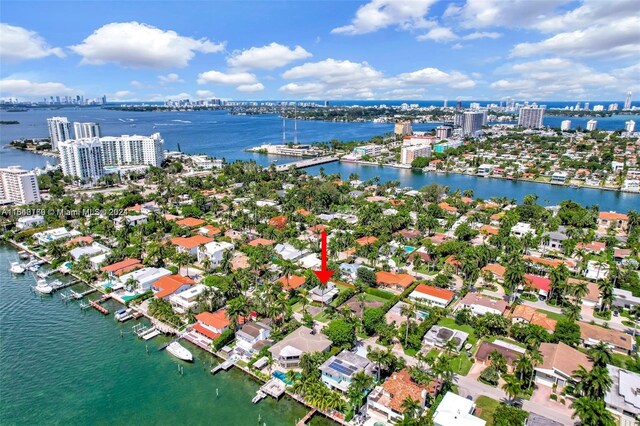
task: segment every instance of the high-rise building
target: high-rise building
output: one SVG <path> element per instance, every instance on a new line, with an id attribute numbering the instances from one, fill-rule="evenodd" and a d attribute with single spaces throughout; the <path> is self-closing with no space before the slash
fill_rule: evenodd
<path id="1" fill-rule="evenodd" d="M 617 111 L 618 109 L 618 103 L 610 103 L 608 107 L 608 111 Z"/>
<path id="2" fill-rule="evenodd" d="M 584 106 L 584 110 L 589 110 L 589 106 L 590 104 L 589 102 L 585 102 Z"/>
<path id="3" fill-rule="evenodd" d="M 527 128 L 531 128 L 535 129 L 543 127 L 543 123 L 544 109 L 536 106 L 529 107 L 525 107 L 521 108 L 518 121 L 518 125 Z"/>
<path id="4" fill-rule="evenodd" d="M 439 139 L 446 139 L 452 136 L 452 128 L 449 126 L 438 126 L 436 129 L 436 138 Z"/>
<path id="5" fill-rule="evenodd" d="M 597 125 L 597 121 L 595 120 L 589 120 L 587 123 L 587 128 L 586 126 L 587 131 L 592 131 L 596 130 Z"/>
<path id="6" fill-rule="evenodd" d="M 604 111 L 604 105 L 600 105 L 600 104 L 598 105 L 594 105 L 593 110 L 595 112 L 599 112 Z"/>
<path id="7" fill-rule="evenodd" d="M 101 142 L 99 138 L 87 138 L 85 139 L 71 140 L 59 143 L 58 147 L 60 154 L 60 161 L 64 175 L 74 177 L 86 182 L 92 182 L 104 176 L 104 165 L 102 147 Z"/>
<path id="8" fill-rule="evenodd" d="M 447 108 L 447 101 L 448 103 L 447 99 L 444 99 L 443 108 Z"/>
<path id="9" fill-rule="evenodd" d="M 37 178 L 34 172 L 21 169 L 19 166 L 0 169 L 0 199 L 9 200 L 16 204 L 27 204 L 36 203 L 41 201 Z"/>
<path id="10" fill-rule="evenodd" d="M 75 137 L 76 139 L 100 137 L 100 124 L 96 123 L 86 122 L 87 123 L 73 122 Z"/>
<path id="11" fill-rule="evenodd" d="M 163 140 L 159 132 L 150 136 L 130 135 L 123 135 L 119 137 L 104 137 L 100 138 L 104 165 L 148 165 L 160 167 L 164 161 Z"/>
<path id="12" fill-rule="evenodd" d="M 103 95 L 102 100 L 101 98 L 102 104 L 103 105 L 107 104 L 107 99 L 106 95 Z"/>
<path id="13" fill-rule="evenodd" d="M 571 120 L 563 120 L 561 123 L 561 130 L 563 131 L 567 131 L 571 129 Z"/>
<path id="14" fill-rule="evenodd" d="M 624 110 L 630 110 L 631 108 L 631 100 L 632 92 L 628 90 L 624 105 Z"/>
<path id="15" fill-rule="evenodd" d="M 399 121 L 395 123 L 394 131 L 395 135 L 401 136 L 405 136 L 413 134 L 412 133 L 411 121 Z"/>
<path id="16" fill-rule="evenodd" d="M 625 122 L 625 128 L 627 132 L 634 132 L 635 130 L 635 121 L 631 120 L 629 120 Z"/>
<path id="17" fill-rule="evenodd" d="M 485 119 L 485 115 L 483 111 L 465 111 L 463 115 L 462 130 L 464 136 L 475 136 L 482 129 L 483 123 Z"/>
<path id="18" fill-rule="evenodd" d="M 70 128 L 70 123 L 66 117 L 53 117 L 47 119 L 49 134 L 52 147 L 52 150 L 57 150 L 59 142 L 60 143 L 71 139 Z"/>
<path id="19" fill-rule="evenodd" d="M 402 147 L 401 152 L 401 164 L 411 164 L 416 158 L 421 157 L 431 157 L 431 144 L 422 144 L 420 145 L 415 145 Z"/>
<path id="20" fill-rule="evenodd" d="M 471 102 L 473 103 L 470 103 L 470 109 L 473 110 L 479 110 L 480 108 L 480 103 L 475 102 Z"/>

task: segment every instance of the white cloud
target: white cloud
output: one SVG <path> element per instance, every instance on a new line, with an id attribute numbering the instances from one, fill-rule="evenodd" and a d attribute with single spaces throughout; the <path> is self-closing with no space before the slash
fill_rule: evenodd
<path id="1" fill-rule="evenodd" d="M 132 21 L 134 22 L 111 23 L 103 26 L 95 31 L 80 44 L 69 47 L 75 52 L 82 56 L 82 64 L 95 64 L 116 63 L 128 68 L 158 68 L 186 67 L 196 53 L 210 53 L 221 52 L 224 48 L 224 44 L 212 42 L 205 38 L 198 39 L 182 36 L 171 30 L 166 31 L 149 25 Z"/>
<path id="2" fill-rule="evenodd" d="M 484 38 L 496 39 L 501 37 L 502 35 L 501 33 L 497 32 L 473 32 L 462 37 L 463 39 L 468 40 L 472 40 Z"/>
<path id="3" fill-rule="evenodd" d="M 133 88 L 140 89 L 141 89 L 145 87 L 145 85 L 139 81 L 135 80 L 133 80 L 129 83 Z"/>
<path id="4" fill-rule="evenodd" d="M 599 57 L 611 59 L 625 57 L 636 56 L 640 54 L 640 16 L 631 16 L 599 26 L 591 26 L 582 30 L 560 33 L 540 42 L 532 43 L 521 43 L 516 45 L 511 52 L 512 56 L 523 57 L 547 54 L 561 54 L 565 56 L 588 57 Z"/>
<path id="5" fill-rule="evenodd" d="M 531 26 L 552 16 L 557 7 L 570 2 L 570 0 L 467 0 L 464 6 L 450 5 L 444 13 L 444 18 L 454 18 L 460 20 L 462 26 L 466 28 L 483 28 L 496 26 L 511 27 L 524 27 Z"/>
<path id="6" fill-rule="evenodd" d="M 161 95 L 163 100 L 176 100 L 189 99 L 193 99 L 192 95 L 188 93 L 184 92 L 173 95 Z"/>
<path id="7" fill-rule="evenodd" d="M 381 99 L 398 99 L 402 100 L 415 99 L 424 99 L 425 88 L 412 88 L 410 89 L 396 89 L 389 91 L 381 93 Z"/>
<path id="8" fill-rule="evenodd" d="M 62 83 L 56 82 L 48 82 L 40 83 L 22 79 L 12 79 L 8 78 L 6 79 L 0 80 L 0 97 L 4 98 L 9 97 L 39 98 L 48 96 L 67 95 L 75 94 L 74 90 L 66 86 Z"/>
<path id="9" fill-rule="evenodd" d="M 535 24 L 535 28 L 543 32 L 555 33 L 588 28 L 595 25 L 615 23 L 618 19 L 623 19 L 630 16 L 637 16 L 640 11 L 637 0 L 620 0 L 610 1 L 586 0 L 578 7 L 563 14 L 542 20 Z"/>
<path id="10" fill-rule="evenodd" d="M 241 51 L 236 51 L 226 60 L 229 66 L 240 69 L 265 69 L 269 70 L 284 66 L 294 61 L 311 57 L 313 55 L 300 46 L 296 46 L 292 49 L 286 46 L 274 42 L 270 44 L 262 47 L 254 47 Z"/>
<path id="11" fill-rule="evenodd" d="M 211 70 L 199 74 L 197 80 L 198 84 L 211 84 L 234 85 L 245 85 L 258 83 L 255 75 L 247 72 L 225 73 L 219 71 Z"/>
<path id="12" fill-rule="evenodd" d="M 167 84 L 179 82 L 184 82 L 177 73 L 170 73 L 166 75 L 159 75 L 158 77 L 159 81 L 163 84 Z"/>
<path id="13" fill-rule="evenodd" d="M 397 0 L 371 0 L 370 2 L 360 7 L 357 11 L 350 25 L 334 28 L 331 32 L 335 34 L 347 34 L 352 35 L 370 33 L 392 26 L 396 26 L 404 30 L 409 30 L 417 28 L 424 28 L 428 25 L 424 17 L 427 13 L 430 7 L 437 0 L 413 0 L 409 1 Z"/>
<path id="14" fill-rule="evenodd" d="M 436 26 L 428 31 L 428 32 L 417 37 L 417 40 L 420 41 L 431 40 L 437 42 L 448 42 L 456 39 L 459 37 L 449 28 Z"/>
<path id="15" fill-rule="evenodd" d="M 116 93 L 107 94 L 108 99 L 111 100 L 115 101 L 132 100 L 132 99 L 135 94 L 135 93 L 128 90 L 122 90 L 118 91 L 114 92 Z"/>
<path id="16" fill-rule="evenodd" d="M 451 46 L 451 48 L 455 50 L 462 49 L 464 47 L 461 43 L 457 43 Z"/>
<path id="17" fill-rule="evenodd" d="M 64 52 L 59 48 L 49 46 L 45 40 L 35 32 L 17 26 L 13 26 L 5 23 L 0 23 L 0 60 L 8 62 L 17 62 L 25 60 L 36 59 L 54 55 L 58 57 L 65 57 Z"/>
<path id="18" fill-rule="evenodd" d="M 445 72 L 436 68 L 426 68 L 412 72 L 400 74 L 396 76 L 386 76 L 365 62 L 358 63 L 347 60 L 336 60 L 331 58 L 320 62 L 308 63 L 295 67 L 283 73 L 282 77 L 286 79 L 303 80 L 299 83 L 289 83 L 279 87 L 281 92 L 291 95 L 305 96 L 309 98 L 313 97 L 358 99 L 383 98 L 391 94 L 396 94 L 399 98 L 401 93 L 411 94 L 423 90 L 425 85 L 438 85 L 456 89 L 463 89 L 474 87 L 475 82 L 466 75 L 456 71 L 450 72 Z"/>
<path id="19" fill-rule="evenodd" d="M 257 83 L 253 84 L 246 84 L 240 85 L 235 89 L 241 92 L 255 92 L 264 90 L 264 85 L 261 83 Z"/>
<path id="20" fill-rule="evenodd" d="M 489 88 L 524 98 L 546 99 L 547 95 L 562 99 L 574 99 L 592 95 L 596 91 L 601 89 L 603 94 L 613 90 L 621 90 L 622 81 L 607 73 L 601 72 L 577 62 L 561 58 L 551 58 L 515 64 L 506 68 L 503 72 L 508 73 L 509 77 L 498 80 L 490 84 Z"/>
<path id="21" fill-rule="evenodd" d="M 206 90 L 198 90 L 194 93 L 196 93 L 197 97 L 201 99 L 209 98 L 213 98 L 216 96 L 215 95 L 212 91 Z"/>

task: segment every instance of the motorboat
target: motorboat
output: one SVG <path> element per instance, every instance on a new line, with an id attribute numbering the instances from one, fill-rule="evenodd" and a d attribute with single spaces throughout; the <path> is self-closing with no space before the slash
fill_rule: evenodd
<path id="1" fill-rule="evenodd" d="M 57 279 L 49 283 L 50 286 L 55 290 L 56 290 L 64 286 L 64 283 Z"/>
<path id="2" fill-rule="evenodd" d="M 10 272 L 16 274 L 22 274 L 25 272 L 25 268 L 18 262 L 11 262 L 9 269 Z"/>
<path id="3" fill-rule="evenodd" d="M 178 342 L 174 341 L 167 346 L 166 349 L 170 354 L 179 359 L 189 362 L 193 362 L 193 357 L 192 353 Z"/>
<path id="4" fill-rule="evenodd" d="M 39 281 L 38 279 L 36 286 L 33 288 L 37 291 L 42 294 L 51 294 L 54 290 L 52 286 L 48 284 L 46 280 L 44 279 L 40 279 Z"/>
<path id="5" fill-rule="evenodd" d="M 119 310 L 114 314 L 114 318 L 120 322 L 124 322 L 132 318 L 132 309 L 131 309 L 124 308 Z"/>
<path id="6" fill-rule="evenodd" d="M 39 270 L 40 266 L 41 265 L 35 264 L 28 266 L 28 270 L 35 273 L 36 272 Z"/>

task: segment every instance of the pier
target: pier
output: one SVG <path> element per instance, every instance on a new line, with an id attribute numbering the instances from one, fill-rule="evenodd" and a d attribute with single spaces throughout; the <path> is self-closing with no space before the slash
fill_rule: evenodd
<path id="1" fill-rule="evenodd" d="M 77 292 L 73 290 L 70 291 L 71 295 L 74 299 L 81 299 L 86 296 L 97 291 L 95 288 L 91 288 L 83 292 Z"/>
<path id="2" fill-rule="evenodd" d="M 314 408 L 306 414 L 306 416 L 297 423 L 296 422 L 296 426 L 305 426 L 308 421 L 316 414 L 317 410 L 317 409 Z"/>
<path id="3" fill-rule="evenodd" d="M 276 166 L 276 171 L 285 171 L 293 168 L 296 169 L 301 169 L 318 165 L 340 161 L 337 156 L 326 156 L 324 157 L 318 157 L 294 162 L 280 165 Z"/>
<path id="4" fill-rule="evenodd" d="M 222 370 L 228 371 L 234 364 L 235 363 L 235 359 L 231 358 L 224 362 L 215 366 L 215 367 L 211 369 L 211 374 L 215 374 L 214 375 L 218 372 Z"/>
<path id="5" fill-rule="evenodd" d="M 275 398 L 278 399 L 285 393 L 286 389 L 286 384 L 279 379 L 275 378 L 272 378 L 263 385 L 261 386 L 260 390 L 266 394 Z"/>
<path id="6" fill-rule="evenodd" d="M 89 302 L 89 306 L 90 306 L 94 308 L 100 312 L 105 315 L 109 314 L 109 310 L 102 306 L 101 307 L 101 303 L 105 302 L 111 298 L 111 296 L 107 294 L 105 294 L 100 298 Z"/>

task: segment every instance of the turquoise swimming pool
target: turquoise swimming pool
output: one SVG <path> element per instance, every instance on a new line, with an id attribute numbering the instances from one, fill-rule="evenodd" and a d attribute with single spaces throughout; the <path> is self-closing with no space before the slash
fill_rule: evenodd
<path id="1" fill-rule="evenodd" d="M 411 246 L 405 246 L 404 249 L 407 253 L 411 253 L 415 251 L 416 249 L 415 247 Z"/>
<path id="2" fill-rule="evenodd" d="M 272 373 L 273 378 L 274 377 L 277 378 L 283 382 L 288 385 L 290 385 L 293 383 L 290 381 L 286 380 L 286 374 L 280 371 L 276 371 Z M 300 374 L 301 373 L 297 373 L 298 378 Z"/>

